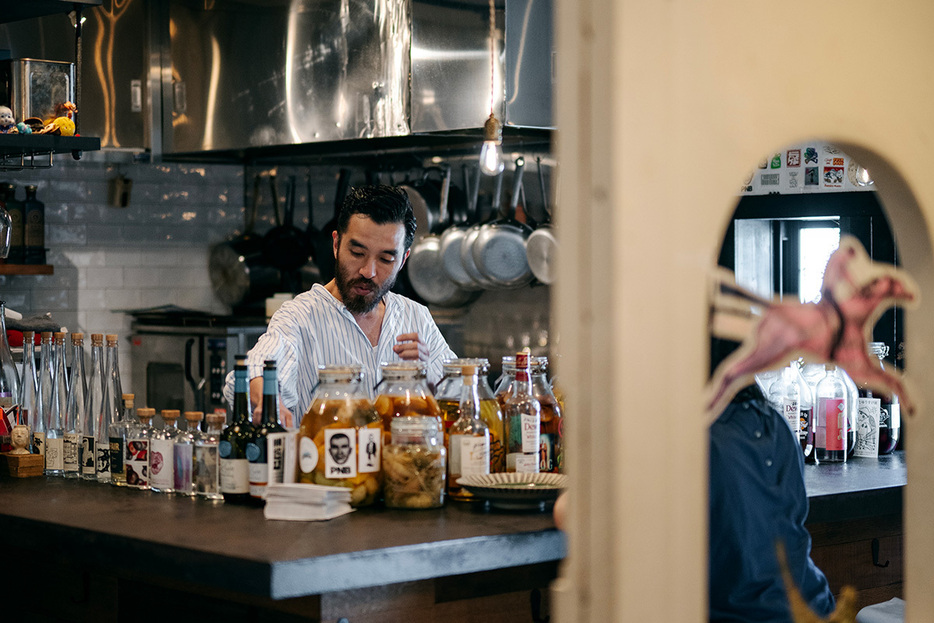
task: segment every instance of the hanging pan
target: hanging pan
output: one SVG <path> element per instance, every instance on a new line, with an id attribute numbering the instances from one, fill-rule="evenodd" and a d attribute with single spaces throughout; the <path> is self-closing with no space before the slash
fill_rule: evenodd
<path id="1" fill-rule="evenodd" d="M 512 195 L 508 214 L 504 217 L 482 226 L 471 249 L 478 270 L 499 288 L 517 288 L 529 284 L 533 278 L 526 256 L 525 242 L 531 232 L 531 227 L 516 220 L 515 215 L 521 193 L 524 159 L 520 156 L 516 160 Z"/>
<path id="2" fill-rule="evenodd" d="M 476 289 L 493 289 L 498 286 L 482 274 L 477 266 L 472 249 L 484 224 L 480 217 L 479 205 L 475 199 L 475 218 L 477 222 L 468 229 L 461 244 L 461 263 L 464 270 L 469 276 Z M 492 200 L 491 212 L 487 221 L 492 221 L 499 217 L 501 203 L 502 189 L 504 174 L 500 171 L 495 180 L 495 187 Z"/>
<path id="3" fill-rule="evenodd" d="M 307 263 L 310 254 L 306 239 L 305 233 L 294 226 L 294 212 L 296 189 L 296 183 L 294 175 L 287 182 L 284 217 L 280 219 L 279 210 L 278 191 L 275 174 L 269 176 L 275 218 L 277 225 L 267 232 L 263 240 L 263 250 L 268 262 L 283 271 L 287 272 L 296 271 Z"/>
<path id="4" fill-rule="evenodd" d="M 462 249 L 467 235 L 471 228 L 469 223 L 470 215 L 475 214 L 481 173 L 478 165 L 475 177 L 471 180 L 468 166 L 464 164 L 464 186 L 470 191 L 465 210 L 452 209 L 452 222 L 457 216 L 457 221 L 450 226 L 441 234 L 440 243 L 440 254 L 443 272 L 459 287 L 466 290 L 482 290 L 482 285 L 478 284 L 465 269 L 461 259 Z"/>
<path id="5" fill-rule="evenodd" d="M 551 224 L 552 217 L 549 208 L 545 181 L 541 158 L 537 158 L 538 174 L 543 210 L 546 219 L 528 236 L 526 243 L 526 253 L 529 266 L 536 279 L 543 284 L 549 285 L 554 282 L 556 269 L 555 261 L 557 253 L 558 245 L 554 230 Z"/>

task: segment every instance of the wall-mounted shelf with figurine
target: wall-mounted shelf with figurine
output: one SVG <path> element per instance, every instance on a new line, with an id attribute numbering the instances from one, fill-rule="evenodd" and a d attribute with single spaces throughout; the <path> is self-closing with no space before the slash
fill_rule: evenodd
<path id="1" fill-rule="evenodd" d="M 52 265 L 38 264 L 8 264 L 4 263 L 0 265 L 0 275 L 50 275 L 54 274 L 54 268 Z"/>
<path id="2" fill-rule="evenodd" d="M 70 153 L 74 159 L 78 160 L 84 151 L 96 151 L 100 149 L 100 139 L 95 137 L 39 135 L 21 134 L 0 134 L 0 170 L 15 170 L 52 168 L 52 155 L 62 153 Z"/>

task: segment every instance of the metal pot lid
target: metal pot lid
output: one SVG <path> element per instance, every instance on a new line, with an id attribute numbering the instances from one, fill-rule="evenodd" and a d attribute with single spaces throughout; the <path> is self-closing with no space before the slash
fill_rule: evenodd
<path id="1" fill-rule="evenodd" d="M 554 282 L 556 275 L 556 256 L 558 247 L 553 230 L 549 227 L 542 227 L 533 232 L 526 241 L 526 249 L 529 266 L 535 278 L 542 283 L 548 285 Z"/>

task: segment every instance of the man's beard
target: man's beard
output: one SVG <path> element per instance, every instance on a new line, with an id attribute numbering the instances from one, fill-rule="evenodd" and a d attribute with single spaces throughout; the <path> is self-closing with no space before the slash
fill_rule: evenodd
<path id="1" fill-rule="evenodd" d="M 379 303 L 387 292 L 391 289 L 395 282 L 396 274 L 386 280 L 378 289 L 374 281 L 361 277 L 350 279 L 338 259 L 335 275 L 335 281 L 343 303 L 352 314 L 363 314 L 372 311 Z M 365 285 L 374 289 L 366 295 L 357 295 L 351 289 L 358 285 Z"/>

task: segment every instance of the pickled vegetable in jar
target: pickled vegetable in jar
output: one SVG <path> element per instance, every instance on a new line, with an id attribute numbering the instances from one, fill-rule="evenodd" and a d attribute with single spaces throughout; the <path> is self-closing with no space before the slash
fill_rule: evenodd
<path id="1" fill-rule="evenodd" d="M 398 416 L 391 421 L 391 442 L 384 447 L 382 459 L 384 478 L 384 497 L 386 506 L 392 508 L 419 509 L 441 507 L 444 502 L 446 457 L 439 419 L 421 416 Z"/>
<path id="2" fill-rule="evenodd" d="M 445 361 L 443 365 L 443 376 L 436 389 L 435 395 L 442 414 L 444 429 L 445 445 L 450 455 L 449 435 L 451 426 L 460 416 L 459 406 L 463 384 L 462 375 L 462 368 L 467 365 L 477 366 L 478 372 L 478 391 L 480 396 L 481 418 L 490 429 L 490 473 L 500 473 L 505 471 L 505 457 L 503 418 L 501 406 L 494 396 L 488 382 L 489 362 L 487 358 L 459 358 Z"/>
<path id="3" fill-rule="evenodd" d="M 302 419 L 298 435 L 297 482 L 351 488 L 351 505 L 357 507 L 370 505 L 378 499 L 382 485 L 381 459 L 383 424 L 367 394 L 363 382 L 363 371 L 360 365 L 319 366 L 319 384 L 314 393 L 311 406 Z"/>
<path id="4" fill-rule="evenodd" d="M 540 357 L 530 357 L 532 395 L 539 401 L 541 408 L 539 472 L 563 472 L 563 419 L 562 408 L 547 378 L 548 357 Z M 502 361 L 503 365 L 503 375 L 498 385 L 495 397 L 502 409 L 516 377 L 515 356 L 504 356 Z"/>
<path id="5" fill-rule="evenodd" d="M 407 361 L 381 364 L 382 379 L 376 389 L 377 396 L 374 404 L 376 411 L 382 419 L 384 430 L 384 445 L 389 443 L 391 436 L 391 424 L 394 418 L 406 416 L 426 416 L 435 418 L 440 426 L 442 419 L 441 410 L 427 384 L 425 366 L 422 362 Z"/>

